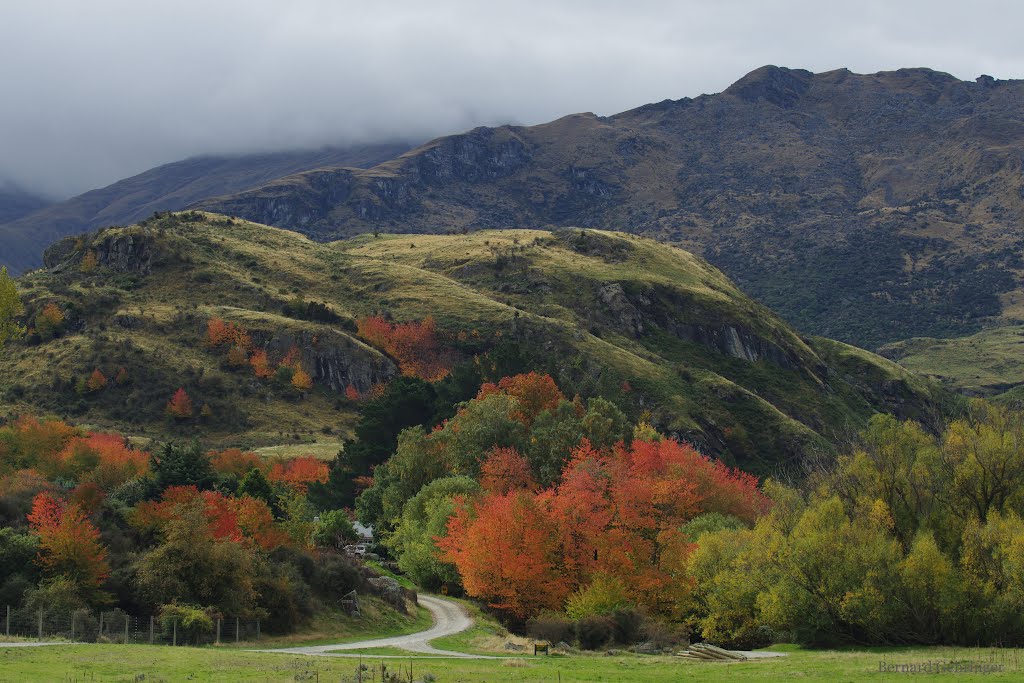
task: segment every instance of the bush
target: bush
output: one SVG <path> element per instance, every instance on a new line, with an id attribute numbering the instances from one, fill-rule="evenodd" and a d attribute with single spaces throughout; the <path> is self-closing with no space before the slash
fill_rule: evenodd
<path id="1" fill-rule="evenodd" d="M 530 619 L 527 623 L 527 632 L 530 637 L 554 644 L 561 642 L 570 642 L 574 641 L 575 631 L 574 622 L 560 615 L 547 614 Z"/>
<path id="2" fill-rule="evenodd" d="M 577 629 L 580 646 L 584 649 L 595 650 L 604 646 L 613 638 L 615 628 L 613 620 L 609 617 L 601 616 L 592 616 L 578 621 Z"/>
<path id="3" fill-rule="evenodd" d="M 216 612 L 213 608 L 189 605 L 168 604 L 160 607 L 159 621 L 164 636 L 169 639 L 173 637 L 176 625 L 178 642 L 193 642 L 199 645 L 204 638 L 208 639 L 212 633 L 215 625 Z"/>
<path id="4" fill-rule="evenodd" d="M 627 608 L 615 611 L 611 616 L 613 627 L 613 637 L 616 643 L 623 645 L 627 645 L 639 642 L 643 640 L 646 618 L 642 613 L 634 609 Z"/>
<path id="5" fill-rule="evenodd" d="M 349 560 L 341 555 L 333 554 L 324 554 L 317 564 L 316 571 L 311 578 L 310 585 L 316 595 L 326 601 L 336 601 L 348 593 L 361 587 L 363 582 L 362 576 L 358 568 Z"/>

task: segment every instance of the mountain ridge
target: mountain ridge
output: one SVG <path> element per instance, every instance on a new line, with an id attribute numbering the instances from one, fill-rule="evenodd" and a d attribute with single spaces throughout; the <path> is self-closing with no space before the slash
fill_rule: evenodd
<path id="1" fill-rule="evenodd" d="M 177 210 L 208 196 L 240 191 L 295 172 L 320 166 L 344 165 L 348 166 L 373 165 L 409 149 L 406 143 L 383 143 L 342 147 L 324 147 L 320 149 L 231 155 L 203 155 L 165 164 L 109 185 L 48 206 L 42 206 L 6 221 L 0 221 L 0 238 L 5 246 L 0 261 L 15 273 L 40 265 L 43 248 L 57 239 L 105 226 L 135 223 L 158 211 Z"/>
<path id="2" fill-rule="evenodd" d="M 752 71 L 721 93 L 646 105 L 613 116 L 571 115 L 537 126 L 484 127 L 437 139 L 375 167 L 359 171 L 323 169 L 284 178 L 246 192 L 205 200 L 193 206 L 297 230 L 322 241 L 370 231 L 437 232 L 513 227 L 581 226 L 624 230 L 662 239 L 700 254 L 735 278 L 750 293 L 805 330 L 871 347 L 914 336 L 947 336 L 977 332 L 986 321 L 1020 316 L 1001 301 L 1020 288 L 1024 242 L 1013 228 L 1024 218 L 1024 118 L 1024 81 L 962 81 L 948 74 L 918 67 L 863 75 L 841 69 L 817 74 L 771 66 Z"/>

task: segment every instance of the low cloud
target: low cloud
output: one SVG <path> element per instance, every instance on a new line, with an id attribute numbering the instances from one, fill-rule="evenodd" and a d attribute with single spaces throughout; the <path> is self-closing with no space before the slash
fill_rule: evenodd
<path id="1" fill-rule="evenodd" d="M 1006 79 L 1024 73 L 1018 30 L 1024 22 L 1024 6 L 1010 2 L 871 2 L 840 5 L 821 1 L 621 2 L 600 0 L 491 2 L 297 0 L 285 3 L 267 0 L 221 1 L 6 0 L 0 7 L 0 179 L 60 197 L 103 185 L 162 163 L 201 153 L 229 153 L 396 139 L 419 140 L 476 126 L 509 122 L 533 124 L 582 110 L 610 114 L 648 102 L 720 91 L 748 71 L 768 63 L 821 71 L 842 67 L 863 72 L 924 65 L 971 79 L 983 72 Z"/>

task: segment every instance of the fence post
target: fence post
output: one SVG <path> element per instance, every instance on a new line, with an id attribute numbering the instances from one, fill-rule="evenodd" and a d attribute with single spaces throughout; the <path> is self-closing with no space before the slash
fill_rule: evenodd
<path id="1" fill-rule="evenodd" d="M 221 644 L 221 618 L 218 618 L 216 625 L 216 644 L 219 645 Z"/>
<path id="2" fill-rule="evenodd" d="M 126 613 L 125 618 L 125 639 L 124 644 L 128 645 L 129 641 L 129 623 L 130 617 Z"/>
<path id="3" fill-rule="evenodd" d="M 102 636 L 103 626 L 103 614 L 102 609 L 99 614 L 99 621 L 97 637 L 96 642 L 99 642 Z"/>
<path id="4" fill-rule="evenodd" d="M 152 645 L 154 644 L 154 616 L 151 615 L 149 619 L 149 644 Z"/>
<path id="5" fill-rule="evenodd" d="M 256 641 L 258 642 L 260 638 L 261 632 L 261 625 L 260 620 L 261 619 L 257 618 L 256 625 Z"/>
<path id="6" fill-rule="evenodd" d="M 11 609 L 10 605 L 6 605 L 6 622 L 5 635 L 10 638 L 10 627 L 11 613 Z"/>
<path id="7" fill-rule="evenodd" d="M 176 647 L 177 637 L 177 620 L 176 617 L 173 621 L 173 638 L 172 645 Z"/>
<path id="8" fill-rule="evenodd" d="M 236 615 L 235 623 L 236 621 L 235 627 L 236 625 L 236 636 L 235 641 L 237 645 L 239 642 L 240 635 L 239 626 L 239 619 Z M 8 607 L 8 611 L 9 613 L 9 609 Z"/>
<path id="9" fill-rule="evenodd" d="M 73 610 L 71 614 L 70 635 L 70 639 L 73 643 L 75 639 L 74 636 L 75 614 Z"/>
<path id="10" fill-rule="evenodd" d="M 38 613 L 38 638 L 41 642 L 43 639 L 43 611 L 41 608 Z"/>

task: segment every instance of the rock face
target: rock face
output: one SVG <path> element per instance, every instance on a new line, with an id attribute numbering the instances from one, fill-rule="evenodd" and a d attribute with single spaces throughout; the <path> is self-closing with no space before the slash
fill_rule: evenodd
<path id="1" fill-rule="evenodd" d="M 130 231 L 103 231 L 95 238 L 88 236 L 66 238 L 49 247 L 44 253 L 43 258 L 44 265 L 51 270 L 59 271 L 73 265 L 79 265 L 86 254 L 91 251 L 97 259 L 97 265 L 121 273 L 134 273 L 145 275 L 151 273 L 155 251 L 155 237 L 152 231 L 144 228 L 137 228 Z"/>
<path id="2" fill-rule="evenodd" d="M 721 93 L 648 105 L 607 118 L 581 113 L 539 126 L 482 128 L 437 140 L 369 170 L 328 170 L 290 177 L 234 196 L 206 201 L 197 206 L 297 230 L 324 240 L 370 231 L 445 233 L 460 229 L 574 226 L 636 232 L 672 242 L 707 258 L 748 292 L 802 330 L 871 348 L 913 336 L 954 336 L 976 330 L 984 317 L 1000 315 L 1006 292 L 1021 291 L 1024 208 L 1024 81 L 964 80 L 924 68 L 860 75 L 844 69 L 823 73 L 769 66 L 751 72 Z M 721 347 L 742 353 L 743 333 L 722 331 Z"/>
<path id="3" fill-rule="evenodd" d="M 316 383 L 339 393 L 352 386 L 361 393 L 367 392 L 376 384 L 388 381 L 397 374 L 397 368 L 389 358 L 344 333 L 319 331 L 295 333 L 290 332 L 276 333 L 266 341 L 265 346 L 272 356 L 282 357 L 293 347 L 299 348 L 312 367 L 311 375 Z"/>

